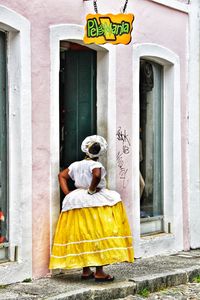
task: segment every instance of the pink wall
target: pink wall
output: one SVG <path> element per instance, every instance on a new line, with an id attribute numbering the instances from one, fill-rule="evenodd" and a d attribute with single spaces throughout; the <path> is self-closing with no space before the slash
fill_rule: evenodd
<path id="1" fill-rule="evenodd" d="M 63 23 L 80 23 L 80 15 L 84 6 L 82 1 L 67 1 L 63 0 L 59 1 L 59 7 L 57 1 L 27 1 L 23 0 L 17 1 L 4 1 L 0 0 L 0 4 L 9 8 L 26 17 L 31 22 L 31 49 L 32 55 L 31 59 L 32 63 L 32 128 L 33 135 L 32 137 L 33 149 L 33 276 L 40 276 L 45 275 L 48 271 L 50 228 L 50 180 L 49 176 L 50 160 L 50 138 L 49 134 L 50 126 L 50 107 L 49 103 L 50 95 L 50 60 L 49 37 L 49 25 Z"/>
<path id="2" fill-rule="evenodd" d="M 0 0 L 0 4 L 12 9 L 27 18 L 31 24 L 32 98 L 32 116 L 33 134 L 32 138 L 33 146 L 33 272 L 34 276 L 41 276 L 46 274 L 48 270 L 49 249 L 50 207 L 50 138 L 49 134 L 50 130 L 50 59 L 49 36 L 49 25 L 67 23 L 84 24 L 87 7 L 93 13 L 92 1 L 86 3 L 81 0 L 72 1 L 70 0 L 62 0 L 58 1 L 52 0 L 34 0 L 30 1 L 24 0 L 16 1 L 4 0 Z M 133 12 L 136 18 L 134 23 L 133 38 L 133 43 L 139 43 L 148 42 L 160 44 L 170 49 L 179 55 L 181 62 L 182 120 L 182 150 L 183 174 L 188 174 L 187 157 L 187 111 L 186 66 L 187 41 L 186 40 L 187 25 L 188 19 L 187 14 L 181 13 L 149 1 L 134 0 L 133 2 L 129 1 L 128 8 L 128 12 Z M 128 137 L 132 134 L 131 130 L 132 82 L 132 73 L 131 64 L 132 50 L 131 45 L 127 46 L 117 46 L 117 69 L 117 127 L 127 131 Z M 131 180 L 132 177 L 129 168 L 126 176 L 127 184 L 125 189 L 122 185 L 122 180 L 118 180 L 118 186 L 122 194 L 127 207 L 131 206 L 130 202 Z M 107 1 L 103 0 L 99 2 L 99 12 L 103 13 L 107 12 L 118 13 L 123 2 L 116 5 L 116 0 Z M 185 244 L 187 248 L 187 233 L 188 229 L 187 216 L 188 189 L 187 184 L 187 177 L 183 176 L 183 185 L 184 214 L 185 222 Z M 130 153 L 124 156 L 126 166 L 130 165 L 128 162 L 131 155 L 131 148 L 135 142 L 130 140 Z M 121 142 L 117 141 L 118 150 L 121 151 Z"/>
<path id="3" fill-rule="evenodd" d="M 132 126 L 132 117 L 131 113 L 132 109 L 132 96 L 133 92 L 132 79 L 132 44 L 126 46 L 124 45 L 119 45 L 117 49 L 117 63 L 116 78 L 117 86 L 116 84 L 117 106 L 117 126 L 116 130 L 121 132 L 125 138 L 125 142 L 117 140 L 117 151 L 118 155 L 117 172 L 117 186 L 119 191 L 126 206 L 127 212 L 129 216 L 129 221 L 132 222 L 132 218 L 131 214 L 132 210 L 131 192 L 133 185 L 133 180 L 132 176 L 131 167 L 132 147 L 134 147 L 134 141 L 131 140 L 132 132 L 131 130 Z M 125 145 L 125 151 L 122 150 Z M 123 164 L 122 169 L 120 166 Z"/>

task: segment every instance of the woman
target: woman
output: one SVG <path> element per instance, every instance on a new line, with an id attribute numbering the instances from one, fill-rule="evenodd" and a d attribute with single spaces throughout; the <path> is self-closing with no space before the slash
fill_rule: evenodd
<path id="1" fill-rule="evenodd" d="M 59 174 L 59 180 L 61 188 L 66 196 L 63 201 L 62 207 L 62 211 L 59 218 L 55 234 L 49 269 L 54 269 L 58 268 L 63 269 L 83 268 L 82 279 L 88 279 L 95 278 L 95 281 L 114 281 L 114 276 L 104 273 L 103 266 L 113 263 L 122 262 L 133 262 L 133 255 L 132 238 L 126 214 L 120 196 L 117 192 L 106 189 L 106 182 L 105 177 L 106 173 L 105 169 L 101 163 L 97 161 L 99 156 L 105 153 L 107 149 L 107 142 L 102 136 L 94 135 L 86 138 L 82 143 L 81 147 L 82 151 L 86 153 L 86 158 L 81 161 L 74 162 L 66 169 Z M 70 192 L 67 183 L 70 177 L 75 183 L 76 190 Z M 96 266 L 96 273 L 92 272 L 90 268 Z"/>

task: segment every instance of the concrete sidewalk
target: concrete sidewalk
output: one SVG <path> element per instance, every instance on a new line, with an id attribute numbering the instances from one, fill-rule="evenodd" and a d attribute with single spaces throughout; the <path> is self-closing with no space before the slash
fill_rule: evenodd
<path id="1" fill-rule="evenodd" d="M 41 299 L 56 300 L 60 299 L 87 300 L 91 299 L 100 300 L 107 300 L 123 298 L 129 295 L 133 295 L 146 288 L 151 292 L 167 287 L 186 283 L 193 280 L 196 277 L 200 275 L 200 249 L 187 252 L 180 252 L 175 255 L 163 256 L 159 256 L 151 258 L 141 259 L 136 260 L 134 264 L 128 264 L 124 263 L 105 267 L 105 271 L 115 276 L 115 281 L 112 283 L 98 283 L 93 280 L 83 281 L 80 279 L 81 271 L 77 271 L 70 274 L 61 274 L 28 282 L 24 282 L 5 286 L 0 286 L 0 299 L 18 299 L 22 300 L 29 299 Z"/>

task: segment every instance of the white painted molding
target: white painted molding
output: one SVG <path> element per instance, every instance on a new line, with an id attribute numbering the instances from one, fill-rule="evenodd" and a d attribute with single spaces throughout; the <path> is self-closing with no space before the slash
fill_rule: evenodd
<path id="1" fill-rule="evenodd" d="M 32 135 L 31 90 L 31 60 L 30 37 L 30 24 L 28 20 L 14 11 L 0 5 L 0 29 L 6 31 L 8 36 L 7 41 L 7 70 L 8 74 L 7 78 L 8 84 L 9 118 L 8 123 L 9 131 L 9 242 L 10 246 L 9 249 L 11 261 L 14 259 L 14 248 L 18 247 L 18 262 L 11 262 L 5 264 L 0 264 L 0 284 L 6 284 L 22 280 L 32 276 Z"/>
<path id="2" fill-rule="evenodd" d="M 200 248 L 200 220 L 199 216 L 200 212 L 200 154 L 200 88 L 200 38 L 199 34 L 200 30 L 200 4 L 199 0 L 192 0 L 191 5 L 191 11 L 189 21 L 189 88 L 188 96 L 189 102 L 189 179 L 190 195 L 189 193 L 190 201 L 189 200 L 190 207 L 189 211 L 190 217 L 189 219 L 190 223 L 190 244 L 191 248 Z"/>
<path id="3" fill-rule="evenodd" d="M 189 13 L 189 4 L 182 3 L 178 1 L 174 0 L 151 0 L 149 1 L 155 2 L 162 5 L 178 10 L 185 13 Z"/>
<path id="4" fill-rule="evenodd" d="M 134 144 L 132 164 L 132 170 L 134 182 L 132 198 L 134 202 L 133 220 L 134 218 L 133 230 L 135 253 L 136 257 L 142 257 L 159 254 L 174 250 L 175 251 L 183 249 L 183 227 L 182 204 L 182 188 L 181 153 L 181 113 L 180 103 L 180 66 L 179 57 L 173 52 L 166 48 L 156 44 L 147 43 L 145 44 L 137 44 L 133 45 L 133 106 L 132 117 L 133 119 L 132 128 Z M 164 136 L 163 140 L 164 156 L 163 160 L 164 166 L 164 227 L 166 234 L 168 222 L 172 227 L 172 234 L 168 234 L 164 235 L 159 238 L 142 239 L 140 236 L 140 220 L 139 165 L 139 80 L 140 58 L 142 58 L 156 62 L 163 66 L 164 74 L 164 97 L 163 101 L 164 107 Z"/>
<path id="5" fill-rule="evenodd" d="M 84 27 L 76 24 L 61 24 L 50 26 L 50 55 L 51 63 L 50 86 L 50 104 L 51 118 L 50 122 L 51 126 L 50 131 L 50 138 L 51 158 L 50 177 L 51 181 L 50 186 L 51 212 L 50 210 L 51 225 L 50 234 L 52 243 L 52 238 L 58 218 L 60 207 L 60 194 L 57 176 L 59 171 L 59 77 L 60 55 L 60 41 L 64 40 L 73 42 L 84 45 L 83 41 L 84 31 Z M 110 45 L 98 46 L 100 45 L 88 45 L 89 48 L 97 51 L 97 129 L 98 133 L 106 137 L 108 141 L 109 147 L 107 155 L 107 162 L 109 187 L 115 188 L 115 163 L 112 158 L 116 156 L 116 146 L 114 137 L 116 133 L 116 103 L 115 80 L 115 59 L 115 48 L 110 47 Z"/>

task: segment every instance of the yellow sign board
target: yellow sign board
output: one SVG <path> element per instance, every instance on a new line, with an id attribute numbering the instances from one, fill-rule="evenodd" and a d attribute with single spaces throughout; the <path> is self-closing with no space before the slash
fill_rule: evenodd
<path id="1" fill-rule="evenodd" d="M 86 22 L 84 40 L 84 44 L 93 44 L 91 43 L 100 44 L 110 43 L 113 44 L 129 44 L 131 40 L 132 25 L 134 18 L 134 14 L 121 14 L 123 13 L 115 15 L 111 14 L 102 15 L 100 14 L 88 14 L 86 18 Z"/>

